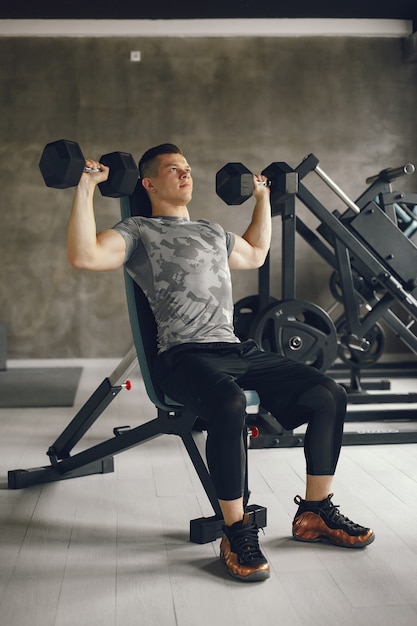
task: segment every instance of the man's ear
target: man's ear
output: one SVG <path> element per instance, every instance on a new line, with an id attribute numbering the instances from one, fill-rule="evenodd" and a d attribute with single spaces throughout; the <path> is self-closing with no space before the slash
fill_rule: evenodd
<path id="1" fill-rule="evenodd" d="M 151 179 L 147 177 L 142 179 L 142 185 L 149 193 L 153 193 L 155 190 L 154 186 Z"/>

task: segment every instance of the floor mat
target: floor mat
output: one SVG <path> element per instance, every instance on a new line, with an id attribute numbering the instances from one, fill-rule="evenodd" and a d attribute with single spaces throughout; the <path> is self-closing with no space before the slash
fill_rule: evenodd
<path id="1" fill-rule="evenodd" d="M 55 368 L 17 368 L 0 371 L 0 408 L 48 407 L 62 407 L 73 406 L 76 393 L 83 367 L 57 367 Z"/>

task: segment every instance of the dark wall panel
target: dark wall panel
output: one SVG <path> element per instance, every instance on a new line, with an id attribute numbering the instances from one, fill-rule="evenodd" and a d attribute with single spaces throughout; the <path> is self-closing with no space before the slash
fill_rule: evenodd
<path id="1" fill-rule="evenodd" d="M 1 223 L 0 238 L 0 319 L 8 323 L 8 358 L 77 357 L 123 356 L 131 342 L 125 303 L 122 272 L 97 274 L 73 270 L 66 261 L 65 232 L 73 191 L 46 189 L 37 166 L 44 143 L 64 137 L 78 141 L 86 155 L 96 156 L 118 149 L 132 152 L 136 159 L 150 146 L 167 140 L 181 145 L 194 170 L 195 192 L 190 209 L 193 217 L 209 217 L 238 232 L 243 232 L 250 217 L 252 202 L 236 208 L 225 207 L 214 192 L 215 173 L 227 160 L 243 161 L 251 170 L 261 170 L 272 161 L 285 161 L 295 167 L 307 153 L 314 152 L 326 172 L 354 199 L 364 190 L 366 177 L 384 168 L 417 161 L 417 65 L 403 63 L 401 39 L 377 38 L 251 38 L 67 38 L 0 38 L 0 132 Z M 330 269 L 301 240 L 297 247 L 297 297 L 328 307 L 333 302 L 328 287 Z M 119 218 L 118 201 L 96 197 L 98 228 L 112 226 Z M 275 219 L 272 253 L 272 294 L 280 296 L 280 223 Z M 257 292 L 257 272 L 234 273 L 235 299 Z M 332 210 L 340 204 L 312 173 L 311 188 Z M 416 191 L 416 175 L 401 180 L 401 188 Z M 141 50 L 141 62 L 130 62 L 130 50 Z M 299 210 L 312 225 L 314 221 L 300 205 Z"/>

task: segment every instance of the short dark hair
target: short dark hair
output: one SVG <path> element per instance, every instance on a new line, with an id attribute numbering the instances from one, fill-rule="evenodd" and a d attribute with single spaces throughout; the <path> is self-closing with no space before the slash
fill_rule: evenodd
<path id="1" fill-rule="evenodd" d="M 181 150 L 176 145 L 169 143 L 164 143 L 149 149 L 142 156 L 138 164 L 140 179 L 147 177 L 156 175 L 158 166 L 157 157 L 164 154 L 183 154 Z M 139 180 L 133 195 L 131 203 L 132 208 L 132 215 L 136 215 L 146 217 L 152 216 L 152 207 L 150 198 L 148 193 L 142 185 L 141 180 Z"/>
<path id="2" fill-rule="evenodd" d="M 156 175 L 156 167 L 157 163 L 156 160 L 158 156 L 165 154 L 183 154 L 179 147 L 170 143 L 164 143 L 149 149 L 144 153 L 139 162 L 139 170 L 140 178 L 142 179 L 149 176 Z"/>

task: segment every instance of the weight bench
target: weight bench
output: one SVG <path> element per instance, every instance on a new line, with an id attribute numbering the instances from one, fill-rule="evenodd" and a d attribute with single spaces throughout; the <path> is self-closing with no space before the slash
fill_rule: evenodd
<path id="1" fill-rule="evenodd" d="M 221 512 L 205 458 L 205 434 L 201 428 L 194 428 L 197 416 L 189 407 L 183 406 L 167 398 L 159 388 L 152 375 L 153 363 L 157 353 L 155 321 L 146 297 L 126 271 L 125 280 L 128 310 L 134 344 L 120 364 L 109 377 L 104 379 L 65 429 L 47 451 L 51 465 L 36 468 L 12 470 L 8 472 L 8 485 L 10 489 L 26 488 L 31 485 L 50 482 L 99 473 L 108 473 L 114 470 L 113 455 L 117 454 L 165 434 L 177 435 L 181 438 L 213 509 L 214 516 L 190 520 L 190 541 L 196 543 L 207 543 L 221 537 L 223 521 Z M 130 385 L 126 378 L 138 362 L 147 393 L 157 412 L 156 418 L 134 428 L 123 426 L 113 428 L 113 437 L 71 456 L 71 451 L 119 392 Z M 246 510 L 261 529 L 266 526 L 266 508 L 256 505 L 249 505 L 248 472 L 246 471 L 244 502 Z M 134 216 L 135 194 L 121 198 L 122 217 Z M 259 406 L 259 398 L 257 392 L 245 391 L 248 406 Z M 245 428 L 242 434 L 247 449 L 247 433 Z"/>

